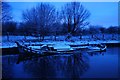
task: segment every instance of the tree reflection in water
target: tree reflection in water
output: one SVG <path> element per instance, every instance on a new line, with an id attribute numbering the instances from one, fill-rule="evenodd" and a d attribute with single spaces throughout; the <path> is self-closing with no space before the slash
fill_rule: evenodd
<path id="1" fill-rule="evenodd" d="M 25 72 L 31 73 L 32 75 L 32 77 L 45 78 L 80 78 L 80 77 L 89 67 L 89 61 L 88 56 L 81 53 L 75 53 L 72 55 L 66 55 L 50 56 L 40 58 L 36 61 L 35 59 L 31 61 L 29 61 L 24 64 L 24 68 Z"/>

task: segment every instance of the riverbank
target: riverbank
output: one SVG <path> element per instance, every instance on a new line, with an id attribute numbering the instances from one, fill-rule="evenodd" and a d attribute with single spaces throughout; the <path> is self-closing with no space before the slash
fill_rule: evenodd
<path id="1" fill-rule="evenodd" d="M 25 41 L 25 44 L 32 44 L 36 45 L 45 44 L 63 44 L 74 45 L 78 45 L 91 44 L 95 44 L 102 43 L 107 45 L 108 46 L 119 46 L 120 44 L 120 40 L 119 42 L 120 35 L 115 35 L 113 40 L 111 37 L 111 35 L 105 35 L 105 39 L 104 40 L 100 38 L 101 37 L 99 34 L 99 36 L 100 39 L 91 38 L 90 35 L 88 36 L 83 36 L 82 39 L 79 39 L 79 36 L 73 36 L 69 41 L 65 41 L 65 36 L 57 36 L 55 41 L 53 37 L 54 36 L 46 36 L 44 41 L 40 42 L 38 38 L 37 37 L 29 36 L 23 37 L 25 36 L 9 36 L 9 41 L 7 40 L 7 36 L 3 36 L 1 37 L 2 41 L 0 43 L 0 49 L 11 48 L 17 47 L 16 43 L 14 42 L 17 41 Z"/>
<path id="2" fill-rule="evenodd" d="M 71 46 L 77 46 L 91 44 L 97 44 L 101 43 L 106 44 L 107 47 L 120 47 L 120 42 L 115 40 L 107 41 L 102 41 L 98 40 L 100 41 L 88 41 L 90 42 L 86 41 L 77 41 L 73 42 L 63 41 L 51 41 L 37 42 L 32 42 L 34 43 L 30 42 L 25 42 L 25 44 L 35 46 L 35 45 L 39 47 L 38 45 L 47 44 L 59 44 L 59 45 L 63 44 L 67 44 Z M 18 48 L 15 42 L 11 43 L 10 42 L 6 42 L 6 44 L 9 43 L 9 45 L 2 46 L 0 49 L 2 50 L 2 55 L 14 55 L 19 54 Z M 21 43 L 22 45 L 22 42 Z"/>
<path id="3" fill-rule="evenodd" d="M 120 45 L 120 41 L 114 40 L 102 41 L 104 40 L 90 41 L 84 41 L 80 40 L 82 41 L 76 41 L 72 42 L 68 41 L 50 41 L 36 42 L 38 41 L 34 42 L 25 42 L 25 44 L 32 45 L 33 44 L 34 45 L 47 44 L 61 44 L 74 45 L 79 45 L 92 44 L 97 44 L 101 43 L 105 44 L 109 46 L 116 46 L 116 47 Z M 6 48 L 10 48 L 17 47 L 16 43 L 14 42 L 2 42 L 2 46 L 0 46 L 0 48 L 3 48 L 1 49 Z M 21 43 L 22 45 L 22 42 Z"/>

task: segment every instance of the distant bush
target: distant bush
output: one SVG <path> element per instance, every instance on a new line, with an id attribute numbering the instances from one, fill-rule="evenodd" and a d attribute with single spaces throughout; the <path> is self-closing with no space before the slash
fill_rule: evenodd
<path id="1" fill-rule="evenodd" d="M 16 28 L 17 23 L 12 21 L 8 22 L 6 22 L 2 23 L 2 33 L 5 34 L 8 32 L 10 33 L 14 33 L 16 31 L 17 27 Z"/>
<path id="2" fill-rule="evenodd" d="M 108 27 L 106 32 L 109 33 L 120 33 L 120 27 L 116 26 L 110 26 L 109 29 Z"/>

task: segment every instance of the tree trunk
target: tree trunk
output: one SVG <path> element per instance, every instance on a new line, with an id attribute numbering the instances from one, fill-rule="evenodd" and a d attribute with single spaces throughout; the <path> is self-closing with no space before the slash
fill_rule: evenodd
<path id="1" fill-rule="evenodd" d="M 72 34 L 70 33 L 68 33 L 65 39 L 65 40 L 69 40 L 72 36 Z"/>
<path id="2" fill-rule="evenodd" d="M 42 42 L 44 40 L 44 36 L 42 36 Z"/>
<path id="3" fill-rule="evenodd" d="M 68 32 L 69 34 L 71 30 L 70 27 L 71 27 L 70 24 L 70 16 L 68 19 Z"/>
<path id="4" fill-rule="evenodd" d="M 82 38 L 82 32 L 80 35 L 80 41 Z"/>
<path id="5" fill-rule="evenodd" d="M 26 40 L 26 32 L 24 35 L 24 39 Z"/>

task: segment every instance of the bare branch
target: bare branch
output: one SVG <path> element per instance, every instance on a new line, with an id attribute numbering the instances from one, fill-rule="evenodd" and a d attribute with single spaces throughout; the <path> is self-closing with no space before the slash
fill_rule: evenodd
<path id="1" fill-rule="evenodd" d="M 0 6 L 2 9 L 2 14 L 1 12 L 2 16 L 0 20 L 2 20 L 2 22 L 8 21 L 12 19 L 11 14 L 11 6 L 6 2 L 2 2 Z"/>
<path id="2" fill-rule="evenodd" d="M 42 3 L 40 4 L 39 4 L 31 9 L 29 10 L 24 11 L 23 14 L 23 18 L 24 22 L 32 24 L 31 25 L 31 27 L 35 28 L 37 32 L 38 32 L 42 35 L 46 35 L 48 29 L 49 30 L 48 28 L 47 30 L 48 26 L 50 29 L 50 25 L 51 27 L 55 22 L 55 10 L 54 6 L 48 4 Z"/>
<path id="3" fill-rule="evenodd" d="M 68 33 L 72 33 L 71 34 L 75 32 L 77 28 L 82 26 L 86 26 L 86 23 L 89 23 L 87 21 L 88 17 L 89 19 L 90 13 L 87 9 L 85 9 L 81 3 L 77 2 L 70 2 L 72 3 L 67 3 L 62 10 L 63 15 L 62 13 L 64 21 L 65 24 L 66 22 L 68 25 Z"/>

